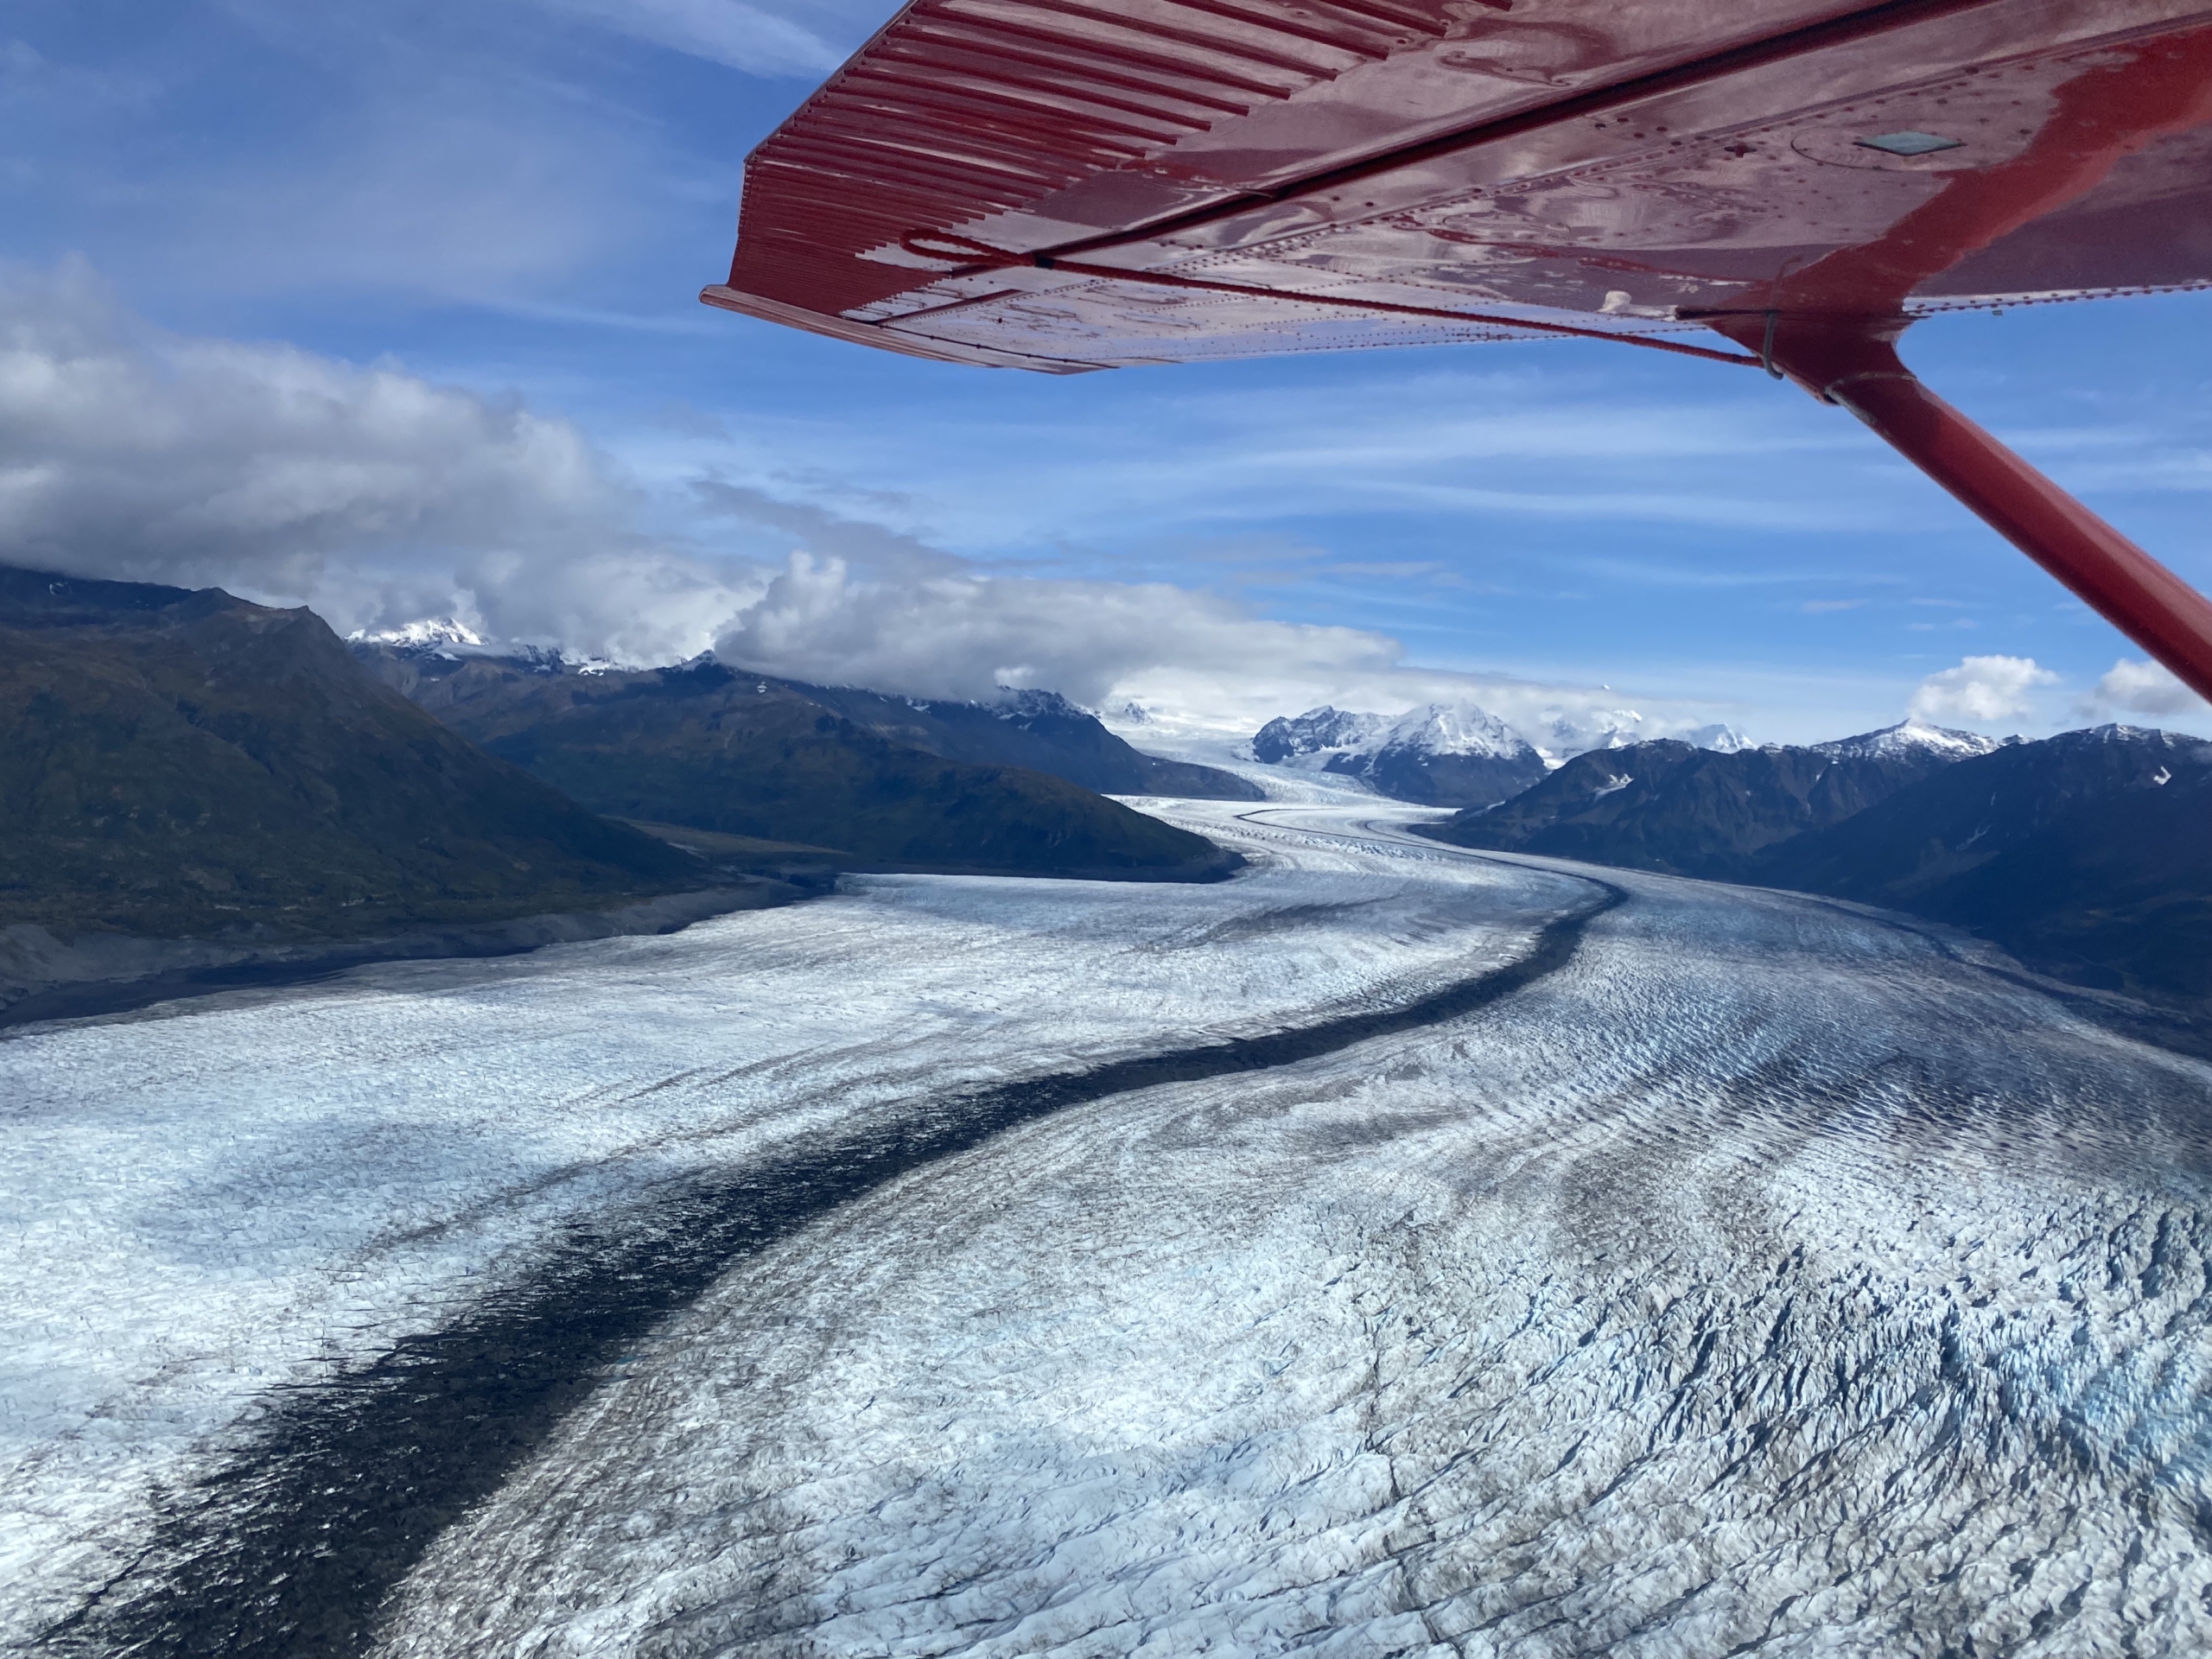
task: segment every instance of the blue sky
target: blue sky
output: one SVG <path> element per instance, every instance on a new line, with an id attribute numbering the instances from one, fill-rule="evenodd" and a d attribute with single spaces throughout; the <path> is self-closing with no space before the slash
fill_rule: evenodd
<path id="1" fill-rule="evenodd" d="M 638 658 L 684 654 L 717 638 L 766 667 L 942 693 L 1008 679 L 1240 721 L 1328 698 L 1382 708 L 1469 690 L 1516 719 L 1542 704 L 1635 707 L 1660 728 L 1726 718 L 1761 739 L 1825 737 L 1898 718 L 1927 678 L 1980 658 L 2017 664 L 1922 697 L 1953 721 L 2034 733 L 2103 716 L 2207 728 L 2206 718 L 2141 676 L 2097 684 L 2136 651 L 1847 419 L 1756 374 L 1595 345 L 1559 343 L 1321 356 L 1051 379 L 915 363 L 703 310 L 694 296 L 727 266 L 742 156 L 893 9 L 885 0 L 474 0 L 461 7 L 374 0 L 336 9 L 278 0 L 0 0 L 0 168 L 10 364 L 0 388 L 0 524 L 31 563 L 228 585 L 361 626 L 459 607 L 496 631 Z M 1930 320 L 1907 343 L 1923 374 L 2200 586 L 2212 585 L 2212 296 L 2188 295 Z"/>

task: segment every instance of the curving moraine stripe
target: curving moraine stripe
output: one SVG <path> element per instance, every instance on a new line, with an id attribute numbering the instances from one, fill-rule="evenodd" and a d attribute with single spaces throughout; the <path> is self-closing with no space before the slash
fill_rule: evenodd
<path id="1" fill-rule="evenodd" d="M 569 1223 L 529 1277 L 450 1325 L 403 1342 L 376 1361 L 270 1401 L 250 1444 L 173 1503 L 145 1554 L 41 1638 L 46 1651 L 168 1658 L 220 1654 L 233 1659 L 340 1659 L 368 1651 L 389 1598 L 442 1532 L 498 1490 L 658 1322 L 689 1306 L 747 1258 L 887 1183 L 1050 1114 L 1140 1090 L 1276 1069 L 1477 1013 L 1567 966 L 1591 920 L 1629 898 L 1619 887 L 1580 876 L 1595 891 L 1588 904 L 1548 924 L 1520 960 L 1393 1007 L 1362 1010 L 1287 1030 L 1184 1048 L 922 1103 L 893 1126 L 828 1139 L 804 1151 L 685 1179 L 628 1213 Z"/>

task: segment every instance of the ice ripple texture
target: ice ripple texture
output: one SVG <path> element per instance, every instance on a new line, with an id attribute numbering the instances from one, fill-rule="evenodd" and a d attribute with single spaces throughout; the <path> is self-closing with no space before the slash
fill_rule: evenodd
<path id="1" fill-rule="evenodd" d="M 209 1471 L 251 1454 L 270 1408 L 531 1281 L 568 1221 L 621 1217 L 652 1194 L 698 1174 L 768 1167 L 826 1140 L 896 1127 L 938 1099 L 1187 1046 L 1302 1027 L 1350 1008 L 1395 1007 L 1518 957 L 1580 884 L 1471 864 L 1439 880 L 1434 866 L 1230 823 L 1259 861 L 1247 880 L 1202 887 L 918 878 L 861 879 L 831 900 L 719 919 L 666 938 L 607 940 L 496 962 L 400 964 L 356 971 L 325 986 L 203 1000 L 190 1011 L 23 1033 L 0 1043 L 0 1236 L 9 1242 L 0 1320 L 0 1643 L 22 1643 L 141 1560 L 153 1523 Z"/>
<path id="2" fill-rule="evenodd" d="M 385 1655 L 541 1654 L 2151 1655 L 2212 1650 L 2206 1172 L 2212 1071 L 1910 927 L 1791 896 L 1612 874 L 1630 899 L 1594 919 L 1566 966 L 1472 1016 L 1258 1075 L 1169 1085 L 1069 1109 L 895 1180 L 748 1262 L 640 1345 L 499 1493 L 440 1538 L 388 1610 Z M 582 946 L 573 967 L 454 969 L 442 995 L 472 1006 L 496 984 L 525 1026 L 474 1058 L 390 983 L 226 1014 L 55 1034 L 55 1050 L 0 1049 L 67 1117 L 135 1082 L 161 1098 L 181 1052 L 234 1080 L 247 1021 L 316 1007 L 349 1034 L 314 1078 L 442 1066 L 457 1078 L 379 1132 L 483 1161 L 484 1122 L 451 1113 L 526 1065 L 553 1108 L 509 1110 L 557 1182 L 510 1150 L 448 1192 L 419 1174 L 371 1186 L 353 1254 L 300 1243 L 294 1313 L 264 1307 L 203 1265 L 172 1269 L 207 1322 L 261 1320 L 202 1369 L 262 1356 L 312 1371 L 310 1336 L 368 1351 L 392 1321 L 430 1317 L 463 1258 L 525 1260 L 535 1204 L 604 1202 L 619 1171 L 695 1157 L 707 1117 L 734 1156 L 821 1111 L 890 1111 L 917 1081 L 1121 1052 L 1201 1020 L 1265 1022 L 1349 999 L 1401 997 L 1459 958 L 1502 959 L 1571 895 L 1572 868 L 1461 859 L 1317 808 L 1219 823 L 1272 861 L 1248 884 L 1126 906 L 1090 936 L 1038 923 L 1000 1015 L 902 1028 L 895 967 L 939 909 L 987 937 L 995 884 L 885 888 L 848 906 L 872 944 L 837 963 L 813 935 L 763 953 L 794 987 L 843 977 L 870 1034 L 830 1084 L 794 1030 L 740 1069 L 693 1066 L 623 1117 L 604 1157 L 571 1120 L 632 1093 L 544 1087 L 622 952 Z M 153 1383 L 111 1397 L 175 1415 L 177 1443 L 124 1433 L 100 1471 L 189 1468 L 193 1424 L 219 1440 L 220 1395 Z M 464 1247 L 375 1242 L 373 1215 L 442 1204 Z M 333 1338 L 302 1287 L 340 1259 L 356 1264 L 353 1335 Z M 84 1230 L 127 1265 L 143 1211 L 84 1199 Z M 1157 958 L 1188 990 L 1104 994 L 1090 982 Z M 49 1448 L 48 1532 L 91 1535 Z M 235 1199 L 241 1277 L 271 1250 Z M 183 1339 L 140 1333 L 116 1375 Z M 601 1046 L 578 1072 L 649 1070 Z M 297 1165 L 301 1213 L 331 1154 Z"/>

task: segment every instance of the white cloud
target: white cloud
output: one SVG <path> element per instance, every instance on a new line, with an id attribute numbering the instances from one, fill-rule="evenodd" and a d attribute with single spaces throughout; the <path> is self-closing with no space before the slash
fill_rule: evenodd
<path id="1" fill-rule="evenodd" d="M 1376 631 L 1269 620 L 1233 599 L 1176 585 L 988 572 L 917 534 L 698 472 L 664 475 L 652 495 L 568 422 L 383 364 L 361 366 L 282 346 L 187 337 L 151 329 L 124 312 L 87 266 L 73 263 L 50 273 L 0 272 L 0 557 L 76 575 L 220 586 L 264 601 L 311 604 L 342 632 L 451 614 L 486 634 L 640 663 L 680 659 L 715 642 L 734 662 L 791 677 L 924 696 L 988 698 L 1001 686 L 1047 687 L 1096 708 L 1140 702 L 1163 718 L 1235 735 L 1323 702 L 1392 714 L 1428 702 L 1477 701 L 1554 752 L 1703 724 L 1741 711 L 1684 702 L 1631 712 L 1605 687 L 1558 685 L 1408 665 L 1399 641 Z M 772 565 L 713 554 L 709 537 L 789 555 Z M 689 510 L 697 541 L 646 535 L 641 524 Z"/>
<path id="2" fill-rule="evenodd" d="M 702 645 L 715 622 L 755 589 L 636 534 L 636 492 L 570 423 L 380 365 L 363 368 L 286 346 L 181 337 L 146 328 L 124 314 L 87 266 L 71 263 L 49 274 L 0 272 L 0 544 L 10 562 L 79 575 L 224 587 L 276 602 L 310 602 L 341 628 L 462 609 L 494 632 L 635 658 Z"/>
<path id="3" fill-rule="evenodd" d="M 1003 687 L 1045 687 L 1094 706 L 1149 676 L 1183 674 L 1248 676 L 1294 665 L 1302 672 L 1374 677 L 1396 670 L 1403 652 L 1397 643 L 1375 632 L 1256 620 L 1230 601 L 1166 585 L 988 577 L 967 570 L 869 580 L 842 557 L 796 551 L 759 601 L 735 616 L 717 645 L 718 653 L 734 663 L 791 677 L 932 696 L 988 699 Z"/>
<path id="4" fill-rule="evenodd" d="M 1325 703 L 1392 715 L 1424 703 L 1477 702 L 1554 753 L 1688 730 L 1712 720 L 1704 705 L 1668 704 L 1647 712 L 1623 708 L 1611 688 L 1548 684 L 1408 664 L 1399 641 L 1368 630 L 1281 622 L 1255 616 L 1232 601 L 1162 583 L 1132 584 L 982 575 L 969 568 L 924 569 L 905 561 L 863 575 L 844 556 L 796 551 L 760 598 L 734 618 L 715 646 L 728 662 L 782 677 L 924 696 L 989 700 L 1003 687 L 1046 687 L 1091 707 L 1122 713 L 1135 705 L 1154 736 L 1245 738 L 1268 719 Z M 851 526 L 841 523 L 830 539 L 850 541 Z"/>
<path id="5" fill-rule="evenodd" d="M 2092 717 L 2124 714 L 2202 718 L 2209 713 L 2207 703 L 2164 666 L 2154 662 L 2120 659 L 2098 683 L 2082 707 Z"/>
<path id="6" fill-rule="evenodd" d="M 949 573 L 967 568 L 963 561 L 929 544 L 918 536 L 864 519 L 848 517 L 812 503 L 787 500 L 756 486 L 734 484 L 723 478 L 711 475 L 690 479 L 689 486 L 701 510 L 709 516 L 746 523 L 795 537 L 801 551 L 846 560 L 878 575 L 894 571 L 909 576 Z"/>
<path id="7" fill-rule="evenodd" d="M 1923 680 L 1911 700 L 1910 712 L 1914 718 L 1933 721 L 1956 721 L 1980 723 L 2015 718 L 2029 712 L 2035 688 L 2056 683 L 2060 677 L 2029 658 L 1994 655 L 1966 658 L 1957 667 L 1939 672 Z"/>
<path id="8" fill-rule="evenodd" d="M 850 50 L 853 15 L 868 8 L 817 4 L 803 7 L 755 6 L 739 0 L 547 0 L 552 8 L 630 36 L 747 73 L 764 74 L 822 73 L 836 67 Z M 810 18 L 804 25 L 781 11 L 803 10 Z"/>

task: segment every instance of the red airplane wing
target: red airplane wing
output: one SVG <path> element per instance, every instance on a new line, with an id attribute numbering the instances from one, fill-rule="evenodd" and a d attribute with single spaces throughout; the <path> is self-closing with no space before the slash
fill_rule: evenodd
<path id="1" fill-rule="evenodd" d="M 731 279 L 702 295 L 709 303 L 860 342 L 946 360 L 1063 372 L 1319 349 L 1577 334 L 1767 366 L 1856 411 L 2198 689 L 2212 696 L 2212 607 L 1909 378 L 1891 345 L 1910 319 L 1936 309 L 2212 284 L 2212 5 L 2200 0 L 916 0 L 750 157 Z"/>

